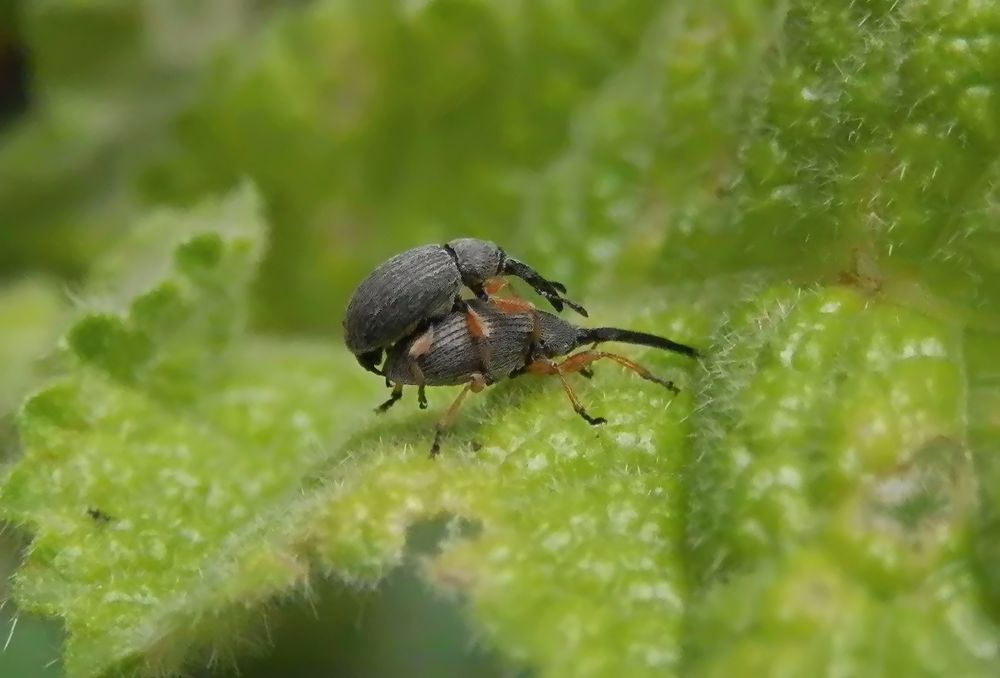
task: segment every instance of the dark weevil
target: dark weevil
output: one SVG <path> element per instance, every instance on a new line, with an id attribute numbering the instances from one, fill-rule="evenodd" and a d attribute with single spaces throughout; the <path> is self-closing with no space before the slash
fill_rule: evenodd
<path id="1" fill-rule="evenodd" d="M 561 296 L 567 289 L 560 283 L 547 280 L 526 264 L 510 257 L 493 242 L 463 237 L 441 245 L 434 244 L 414 248 L 396 255 L 378 266 L 355 290 L 348 304 L 343 324 L 346 345 L 364 368 L 377 374 L 382 374 L 377 367 L 385 350 L 395 343 L 435 319 L 454 311 L 465 311 L 467 322 L 471 325 L 477 322 L 473 312 L 459 294 L 464 285 L 480 299 L 488 300 L 487 281 L 502 276 L 515 276 L 527 282 L 559 312 L 566 304 L 586 317 L 586 311 L 579 305 Z M 496 304 L 508 312 L 522 312 L 535 308 L 523 300 L 497 299 Z M 480 342 L 477 347 L 485 364 L 484 348 Z"/>
<path id="2" fill-rule="evenodd" d="M 610 359 L 644 378 L 667 388 L 675 393 L 679 392 L 672 382 L 660 379 L 640 365 L 621 355 L 595 350 L 598 343 L 613 341 L 648 346 L 696 357 L 700 356 L 696 349 L 660 336 L 612 327 L 581 328 L 546 312 L 524 313 L 506 312 L 486 302 L 471 300 L 468 305 L 474 310 L 481 325 L 470 329 L 463 311 L 455 311 L 430 324 L 427 328 L 397 343 L 389 350 L 383 369 L 387 383 L 394 385 L 390 398 L 376 409 L 383 413 L 401 398 L 404 385 L 417 385 L 421 407 L 425 406 L 424 386 L 465 385 L 462 390 L 437 424 L 430 456 L 435 456 L 439 450 L 441 434 L 450 424 L 468 391 L 479 392 L 488 385 L 526 373 L 557 376 L 576 412 L 591 425 L 606 423 L 605 419 L 588 415 L 566 378 L 567 374 L 587 371 L 589 365 L 600 359 Z M 482 366 L 475 334 L 487 338 L 489 353 L 485 371 Z M 588 344 L 592 346 L 557 363 L 555 359 Z"/>

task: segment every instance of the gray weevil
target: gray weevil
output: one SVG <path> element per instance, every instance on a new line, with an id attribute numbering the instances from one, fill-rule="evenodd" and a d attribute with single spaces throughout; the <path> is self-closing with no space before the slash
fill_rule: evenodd
<path id="1" fill-rule="evenodd" d="M 567 289 L 560 283 L 547 280 L 526 264 L 510 257 L 493 242 L 471 238 L 460 238 L 441 245 L 425 245 L 397 254 L 376 268 L 355 290 L 348 304 L 343 324 L 346 345 L 364 368 L 377 374 L 382 374 L 377 367 L 384 350 L 429 321 L 466 307 L 459 295 L 462 286 L 468 287 L 480 299 L 487 299 L 486 282 L 499 276 L 512 275 L 525 280 L 559 312 L 566 304 L 582 315 L 588 315 L 581 306 L 561 296 Z M 507 299 L 507 310 L 516 311 L 532 307 L 525 302 L 518 305 Z M 469 313 L 468 322 L 475 322 Z"/>
<path id="2" fill-rule="evenodd" d="M 548 313 L 536 311 L 537 319 L 530 313 L 510 313 L 478 300 L 469 300 L 469 305 L 483 324 L 471 330 L 462 311 L 453 312 L 390 347 L 384 367 L 386 382 L 394 384 L 390 398 L 376 409 L 383 413 L 401 398 L 404 385 L 416 385 L 421 406 L 425 406 L 424 386 L 465 385 L 456 399 L 437 423 L 431 456 L 435 456 L 439 450 L 441 434 L 450 424 L 467 393 L 480 391 L 488 385 L 526 373 L 558 376 L 575 411 L 591 425 L 606 423 L 604 418 L 590 416 L 580 402 L 565 376 L 576 371 L 588 376 L 588 365 L 600 359 L 610 359 L 648 380 L 678 393 L 673 383 L 659 378 L 640 365 L 621 355 L 595 350 L 598 343 L 613 341 L 641 345 L 677 352 L 690 357 L 698 357 L 699 353 L 695 348 L 652 334 L 610 327 L 582 328 Z M 488 363 L 483 370 L 474 334 L 478 331 L 488 340 L 490 350 Z M 557 363 L 553 360 L 587 344 L 593 345 Z"/>

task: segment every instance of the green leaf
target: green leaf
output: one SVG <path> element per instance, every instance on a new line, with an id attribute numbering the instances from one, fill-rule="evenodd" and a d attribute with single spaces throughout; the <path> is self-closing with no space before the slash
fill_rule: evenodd
<path id="1" fill-rule="evenodd" d="M 0 362 L 5 368 L 0 375 L 0 412 L 7 412 L 15 408 L 31 380 L 33 363 L 45 356 L 47 346 L 51 345 L 58 333 L 58 325 L 64 312 L 59 294 L 50 281 L 37 278 L 23 280 L 0 288 L 0 327 L 4 328 L 0 336 Z"/>
<path id="2" fill-rule="evenodd" d="M 690 564 L 700 590 L 692 608 L 690 667 L 696 674 L 729 675 L 736 671 L 811 673 L 838 666 L 848 673 L 865 673 L 876 661 L 902 673 L 987 675 L 996 669 L 995 628 L 983 609 L 966 549 L 976 510 L 976 477 L 965 433 L 967 399 L 960 328 L 843 287 L 812 291 L 780 288 L 766 290 L 735 311 L 717 331 L 718 349 L 694 426 L 699 432 L 687 478 L 691 515 L 688 530 Z"/>
<path id="3" fill-rule="evenodd" d="M 138 207 L 132 186 L 138 170 L 162 154 L 168 123 L 176 111 L 189 104 L 205 69 L 219 49 L 252 32 L 261 11 L 245 0 L 222 3 L 172 3 L 117 0 L 83 3 L 70 0 L 19 3 L 20 27 L 31 67 L 31 110 L 0 134 L 0 226 L 3 230 L 4 247 L 0 249 L 0 269 L 15 270 L 45 269 L 71 278 L 82 278 L 91 260 L 118 237 Z"/>
<path id="4" fill-rule="evenodd" d="M 70 328 L 67 341 L 78 367 L 31 398 L 20 414 L 25 457 L 9 474 L 0 497 L 7 518 L 30 526 L 37 534 L 29 559 L 16 578 L 18 599 L 28 608 L 62 615 L 70 632 L 66 666 L 72 675 L 176 670 L 194 649 L 225 646 L 252 613 L 252 603 L 302 587 L 315 566 L 354 580 L 374 580 L 400 560 L 408 524 L 446 512 L 478 523 L 483 537 L 470 544 L 457 538 L 431 566 L 432 580 L 467 587 L 491 634 L 514 653 L 561 672 L 600 672 L 625 658 L 632 667 L 674 663 L 678 650 L 661 647 L 661 637 L 676 637 L 683 593 L 677 564 L 647 551 L 677 540 L 677 496 L 663 476 L 675 475 L 679 458 L 655 454 L 663 444 L 681 444 L 688 398 L 672 399 L 668 391 L 607 373 L 604 393 L 585 393 L 612 424 L 597 433 L 567 408 L 559 389 L 498 390 L 467 415 L 440 462 L 426 458 L 430 420 L 424 415 L 401 426 L 386 422 L 346 440 L 377 396 L 351 358 L 333 347 L 282 344 L 233 336 L 227 310 L 239 305 L 262 238 L 252 197 L 244 192 L 217 206 L 204 206 L 191 215 L 160 213 L 141 225 L 138 232 L 160 229 L 178 244 L 166 267 L 143 261 L 141 271 L 156 271 L 124 309 L 84 313 Z M 572 648 L 524 631 L 523 619 L 545 612 L 554 635 L 586 616 Z M 557 576 L 578 592 L 575 606 L 554 607 L 556 592 L 537 584 Z M 625 592 L 617 605 L 600 605 L 587 594 L 610 584 Z M 612 647 L 595 642 L 612 629 L 635 629 Z M 683 311 L 647 319 L 685 326 Z M 336 395 L 345 389 L 369 394 L 350 405 Z M 667 415 L 653 429 L 636 427 L 662 410 Z M 621 469 L 595 484 L 597 471 L 609 465 Z M 483 447 L 479 455 L 469 448 L 471 431 Z M 586 567 L 566 571 L 567 556 Z M 660 364 L 684 365 L 677 357 Z"/>
<path id="5" fill-rule="evenodd" d="M 686 2 L 666 3 L 651 22 L 633 54 L 597 94 L 574 113 L 571 141 L 530 188 L 519 236 L 531 245 L 532 256 L 556 266 L 557 277 L 597 291 L 617 286 L 624 295 L 648 283 L 651 276 L 676 284 L 690 278 L 703 283 L 707 268 L 725 256 L 728 243 L 712 236 L 690 248 L 676 241 L 685 234 L 702 233 L 713 226 L 723 202 L 719 198 L 733 180 L 746 98 L 761 76 L 762 61 L 784 14 L 769 3 L 752 0 L 730 0 L 710 3 Z"/>
<path id="6" fill-rule="evenodd" d="M 51 280 L 35 276 L 0 286 L 0 373 L 0 463 L 9 463 L 19 450 L 13 414 L 23 398 L 51 368 L 52 348 L 67 319 L 67 311 L 62 296 Z M 17 624 L 17 614 L 12 605 L 8 605 L 11 594 L 7 583 L 17 564 L 18 535 L 5 531 L 0 538 L 0 626 L 9 626 L 11 637 L 19 625 L 18 643 L 12 644 L 4 638 L 5 648 L 0 655 L 0 672 L 10 671 L 14 675 L 31 675 L 52 656 L 57 656 L 58 640 L 55 633 L 38 619 L 23 619 Z M 20 642 L 26 630 L 31 638 L 26 642 Z"/>
<path id="7" fill-rule="evenodd" d="M 39 278 L 21 280 L 0 288 L 0 327 L 4 328 L 0 336 L 0 426 L 0 460 L 16 447 L 16 436 L 10 416 L 43 371 L 43 364 L 60 331 L 60 327 L 65 319 L 65 310 L 59 295 L 50 281 Z"/>
<path id="8" fill-rule="evenodd" d="M 780 38 L 771 53 L 767 71 L 745 123 L 750 129 L 739 144 L 740 170 L 724 208 L 693 222 L 699 227 L 670 230 L 668 275 L 682 277 L 713 275 L 741 270 L 774 269 L 811 280 L 852 271 L 882 279 L 896 293 L 932 297 L 996 331 L 1000 298 L 1000 267 L 996 258 L 997 163 L 1000 141 L 995 84 L 1000 76 L 1000 45 L 995 38 L 998 15 L 995 5 L 937 0 L 873 1 L 824 5 L 806 1 L 790 2 Z M 677 267 L 677 256 L 692 265 Z"/>

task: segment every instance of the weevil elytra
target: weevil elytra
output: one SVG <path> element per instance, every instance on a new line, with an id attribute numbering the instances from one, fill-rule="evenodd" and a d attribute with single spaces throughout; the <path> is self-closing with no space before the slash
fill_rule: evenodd
<path id="1" fill-rule="evenodd" d="M 508 313 L 486 302 L 472 299 L 468 304 L 482 322 L 482 331 L 488 342 L 489 357 L 484 370 L 476 341 L 470 332 L 463 312 L 452 312 L 396 344 L 389 351 L 383 369 L 387 384 L 392 384 L 391 397 L 376 410 L 382 413 L 400 399 L 405 385 L 417 386 L 420 405 L 425 406 L 424 390 L 425 386 L 465 385 L 437 424 L 430 456 L 438 454 L 442 434 L 453 420 L 463 400 L 470 391 L 477 392 L 496 382 L 528 373 L 558 376 L 575 411 L 591 425 L 607 423 L 604 418 L 591 416 L 582 405 L 565 375 L 577 372 L 586 372 L 589 365 L 600 359 L 612 360 L 642 377 L 674 392 L 679 392 L 672 382 L 659 378 L 637 363 L 621 355 L 597 350 L 597 344 L 613 341 L 647 346 L 675 352 L 691 357 L 700 356 L 696 349 L 660 336 L 612 327 L 582 328 L 545 312 Z M 556 363 L 556 359 L 588 344 L 593 345 Z"/>
<path id="2" fill-rule="evenodd" d="M 380 374 L 377 366 L 385 350 L 422 326 L 453 311 L 468 309 L 459 293 L 464 285 L 480 299 L 488 299 L 486 281 L 503 276 L 515 276 L 527 282 L 559 312 L 565 304 L 586 317 L 586 310 L 561 295 L 567 291 L 561 283 L 545 279 L 531 267 L 509 256 L 493 242 L 462 237 L 442 245 L 424 245 L 398 254 L 377 267 L 355 290 L 348 304 L 343 324 L 345 343 L 365 369 Z M 533 307 L 525 302 L 516 304 L 507 299 L 507 310 L 522 311 Z M 466 311 L 466 321 L 472 330 L 478 325 L 472 312 Z M 483 343 L 479 341 L 478 348 L 485 363 Z"/>

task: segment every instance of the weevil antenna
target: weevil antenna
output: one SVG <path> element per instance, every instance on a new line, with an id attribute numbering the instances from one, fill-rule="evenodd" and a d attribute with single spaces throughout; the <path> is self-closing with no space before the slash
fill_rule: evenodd
<path id="1" fill-rule="evenodd" d="M 667 338 L 647 333 L 611 327 L 581 329 L 579 345 L 590 343 L 619 342 L 646 346 L 674 352 L 696 358 L 701 356 L 698 350 L 690 346 L 676 342 Z"/>

